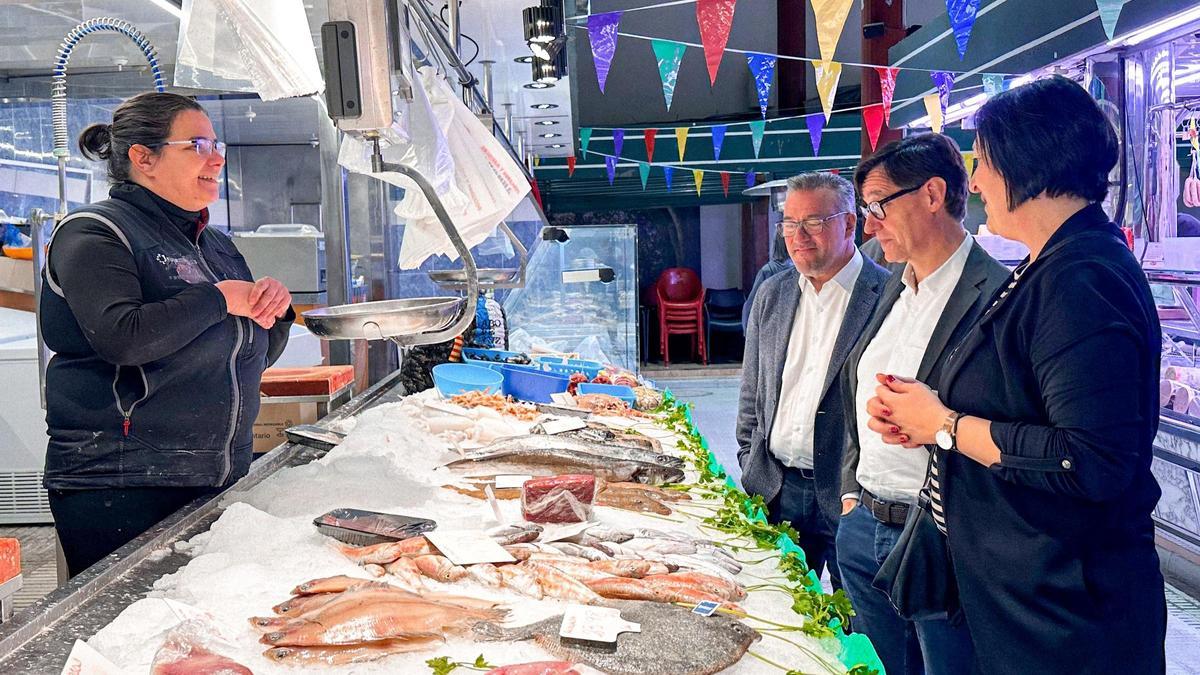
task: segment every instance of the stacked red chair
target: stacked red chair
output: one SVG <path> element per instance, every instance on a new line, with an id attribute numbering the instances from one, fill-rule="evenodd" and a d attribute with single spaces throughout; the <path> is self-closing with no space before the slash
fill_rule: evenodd
<path id="1" fill-rule="evenodd" d="M 698 354 L 702 363 L 707 365 L 707 349 L 705 337 L 704 310 L 705 290 L 697 273 L 689 268 L 669 268 L 664 270 L 655 284 L 658 306 L 660 347 L 664 365 L 670 365 L 669 340 L 672 335 L 690 335 L 692 340 L 692 352 L 693 358 Z"/>

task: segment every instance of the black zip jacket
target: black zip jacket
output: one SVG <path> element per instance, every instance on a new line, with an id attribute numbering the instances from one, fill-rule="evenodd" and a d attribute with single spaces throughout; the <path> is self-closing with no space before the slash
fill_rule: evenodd
<path id="1" fill-rule="evenodd" d="M 49 489 L 227 485 L 246 474 L 252 457 L 252 426 L 258 412 L 261 373 L 282 354 L 295 313 L 291 311 L 268 332 L 249 319 L 229 315 L 216 281 L 252 279 L 250 270 L 227 236 L 205 227 L 208 212 L 186 212 L 137 184 L 123 183 L 111 188 L 110 199 L 78 209 L 61 222 L 53 235 L 42 289 L 40 319 L 45 343 L 55 354 L 48 367 L 46 385 L 48 444 L 44 484 Z"/>

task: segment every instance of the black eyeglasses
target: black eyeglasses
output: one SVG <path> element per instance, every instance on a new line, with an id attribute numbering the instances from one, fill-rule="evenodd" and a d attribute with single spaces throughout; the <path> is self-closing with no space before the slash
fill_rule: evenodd
<path id="1" fill-rule="evenodd" d="M 205 157 L 210 156 L 215 152 L 224 158 L 226 152 L 226 144 L 218 140 L 204 137 L 197 137 L 188 140 L 166 141 L 160 143 L 152 144 L 145 146 L 151 148 L 175 145 L 191 145 L 198 154 Z"/>
<path id="2" fill-rule="evenodd" d="M 871 215 L 880 220 L 886 219 L 886 214 L 884 209 L 884 205 L 898 198 L 913 192 L 921 188 L 923 184 L 900 190 L 880 200 L 871 202 L 865 204 L 865 210 Z"/>
<path id="3" fill-rule="evenodd" d="M 825 229 L 827 222 L 840 216 L 851 214 L 851 211 L 842 211 L 823 218 L 811 218 L 803 220 L 785 219 L 780 222 L 779 226 L 785 236 L 794 236 L 798 230 L 802 227 L 810 234 L 815 235 L 820 233 Z"/>

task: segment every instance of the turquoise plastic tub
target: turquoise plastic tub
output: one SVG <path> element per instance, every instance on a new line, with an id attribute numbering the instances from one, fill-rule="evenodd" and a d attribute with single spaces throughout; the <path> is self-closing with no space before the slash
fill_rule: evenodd
<path id="1" fill-rule="evenodd" d="M 504 379 L 501 374 L 487 367 L 467 364 L 449 363 L 436 365 L 432 370 L 432 374 L 435 386 L 442 395 L 448 397 L 472 391 L 480 391 L 488 393 L 496 393 L 501 391 Z"/>

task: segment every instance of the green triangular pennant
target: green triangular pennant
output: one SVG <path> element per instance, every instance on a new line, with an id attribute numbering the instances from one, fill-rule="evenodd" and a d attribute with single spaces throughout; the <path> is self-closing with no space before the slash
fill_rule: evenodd
<path id="1" fill-rule="evenodd" d="M 750 129 L 751 127 L 754 152 L 755 157 L 758 158 L 765 131 L 765 120 L 758 120 L 760 121 L 749 122 Z"/>
<path id="2" fill-rule="evenodd" d="M 648 178 L 650 173 L 651 165 L 645 162 L 638 162 L 638 168 L 643 189 L 646 190 Z"/>
<path id="3" fill-rule="evenodd" d="M 582 155 L 586 160 L 588 153 L 588 148 L 593 130 L 592 128 L 580 128 L 580 142 Z"/>

